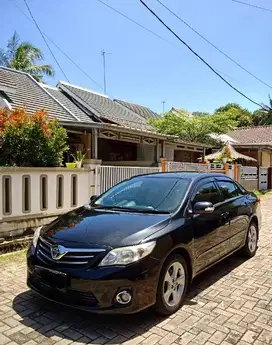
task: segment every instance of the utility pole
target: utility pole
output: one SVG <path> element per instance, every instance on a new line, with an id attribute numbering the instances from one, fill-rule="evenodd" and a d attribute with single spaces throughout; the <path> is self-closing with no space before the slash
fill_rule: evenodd
<path id="1" fill-rule="evenodd" d="M 162 101 L 163 107 L 163 113 L 164 115 L 165 105 L 166 101 Z"/>
<path id="2" fill-rule="evenodd" d="M 104 93 L 105 95 L 107 91 L 106 90 L 106 54 L 112 54 L 110 53 L 105 52 L 104 48 L 101 52 L 102 57 L 103 61 L 103 65 L 104 79 Z"/>

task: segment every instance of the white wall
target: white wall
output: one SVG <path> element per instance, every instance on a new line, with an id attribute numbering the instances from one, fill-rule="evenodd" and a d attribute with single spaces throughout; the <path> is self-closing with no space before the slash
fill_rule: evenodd
<path id="1" fill-rule="evenodd" d="M 18 217 L 32 216 L 34 217 L 43 214 L 46 216 L 67 211 L 72 208 L 71 203 L 72 189 L 71 178 L 72 174 L 77 176 L 77 207 L 89 201 L 89 189 L 90 183 L 88 170 L 82 169 L 54 168 L 0 168 L 0 174 L 1 178 L 0 183 L 0 219 L 8 220 L 9 218 Z M 11 176 L 11 200 L 12 210 L 10 214 L 6 215 L 3 214 L 3 202 L 4 198 L 3 193 L 3 176 Z M 23 176 L 30 176 L 31 194 L 30 202 L 31 208 L 30 212 L 23 212 Z M 48 206 L 46 210 L 41 210 L 41 192 L 40 179 L 41 175 L 47 176 L 48 180 Z M 57 175 L 62 175 L 64 179 L 64 186 L 63 191 L 64 195 L 63 200 L 63 207 L 57 208 Z"/>

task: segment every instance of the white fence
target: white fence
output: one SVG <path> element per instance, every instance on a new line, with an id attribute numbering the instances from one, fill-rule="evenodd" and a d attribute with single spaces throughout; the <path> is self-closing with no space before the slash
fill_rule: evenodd
<path id="1" fill-rule="evenodd" d="M 95 194 L 99 195 L 104 192 L 108 189 L 122 181 L 138 175 L 145 174 L 160 172 L 162 168 L 158 167 L 132 167 L 102 166 L 98 166 L 95 170 Z"/>
<path id="2" fill-rule="evenodd" d="M 54 168 L 14 168 L 0 168 L 1 179 L 0 182 L 0 221 L 7 221 L 13 218 L 22 219 L 31 217 L 41 217 L 61 213 L 88 202 L 89 198 L 89 174 L 88 170 L 82 169 Z"/>
<path id="3" fill-rule="evenodd" d="M 258 169 L 257 167 L 245 166 L 241 166 L 241 179 L 258 179 Z"/>
<path id="4" fill-rule="evenodd" d="M 262 190 L 267 190 L 268 188 L 268 168 L 260 167 L 259 170 L 259 189 Z"/>
<path id="5" fill-rule="evenodd" d="M 171 161 L 167 163 L 167 170 L 170 172 L 209 172 L 210 170 L 210 165 L 208 164 L 193 163 L 181 162 L 173 162 Z"/>

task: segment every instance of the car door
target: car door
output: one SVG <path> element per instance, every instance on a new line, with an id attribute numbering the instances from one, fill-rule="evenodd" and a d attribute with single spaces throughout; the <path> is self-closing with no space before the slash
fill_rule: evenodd
<path id="1" fill-rule="evenodd" d="M 229 243 L 223 242 L 219 235 L 219 234 L 225 232 L 229 232 L 229 218 L 224 216 L 222 206 L 222 196 L 217 186 L 213 180 L 208 181 L 204 181 L 197 185 L 191 199 L 191 209 L 195 203 L 199 201 L 207 201 L 212 203 L 215 209 L 213 213 L 209 214 L 202 214 L 196 215 L 192 214 L 192 219 L 194 238 L 194 252 L 196 272 L 200 271 L 207 267 L 225 255 L 229 252 Z"/>
<path id="2" fill-rule="evenodd" d="M 230 248 L 231 251 L 239 247 L 243 242 L 245 237 L 245 233 L 248 229 L 250 218 L 250 208 L 249 203 L 247 197 L 239 187 L 234 181 L 221 179 L 216 182 L 221 193 L 223 198 L 222 207 L 223 212 L 229 215 L 229 219 L 230 223 L 228 232 L 222 232 L 218 234 L 221 238 L 223 242 L 229 240 Z"/>

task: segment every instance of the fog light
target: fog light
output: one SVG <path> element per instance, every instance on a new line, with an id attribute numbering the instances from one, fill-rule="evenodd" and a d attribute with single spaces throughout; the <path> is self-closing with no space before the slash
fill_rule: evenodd
<path id="1" fill-rule="evenodd" d="M 120 304 L 124 305 L 130 303 L 130 302 L 132 298 L 131 294 L 127 291 L 123 291 L 119 292 L 116 296 L 116 301 Z"/>

